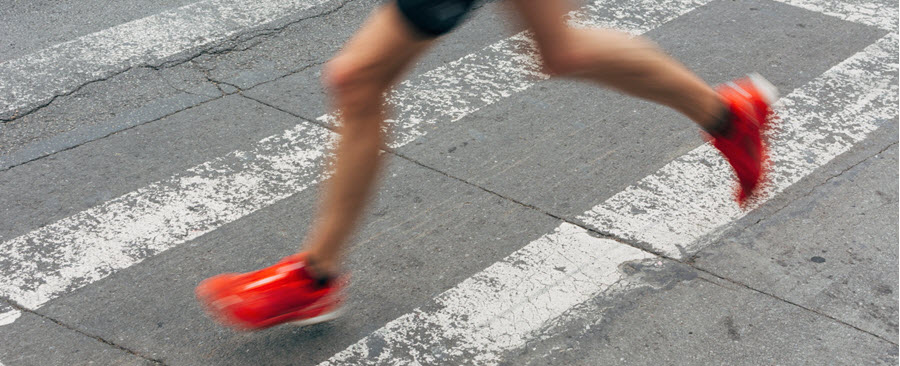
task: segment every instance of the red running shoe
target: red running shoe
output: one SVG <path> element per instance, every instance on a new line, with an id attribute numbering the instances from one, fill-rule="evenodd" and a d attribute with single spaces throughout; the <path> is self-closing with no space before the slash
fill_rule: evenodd
<path id="1" fill-rule="evenodd" d="M 312 277 L 308 271 L 305 253 L 300 253 L 283 259 L 274 265 L 254 272 L 240 274 L 234 273 L 217 275 L 201 282 L 195 290 L 198 299 L 212 317 L 226 325 L 245 330 L 257 330 L 284 323 L 291 323 L 297 325 L 310 325 L 338 318 L 344 299 L 343 290 L 347 282 L 347 275 L 332 279 L 323 284 Z"/>
<path id="2" fill-rule="evenodd" d="M 737 200 L 742 206 L 754 194 L 760 182 L 764 180 L 764 165 L 767 159 L 766 147 L 763 141 L 765 130 L 770 126 L 773 116 L 771 106 L 777 98 L 777 89 L 759 74 L 751 74 L 746 77 L 719 86 L 717 90 L 727 105 L 732 115 L 731 125 L 726 132 L 719 134 L 711 134 L 712 143 L 724 156 L 733 168 L 739 181 L 739 188 L 737 194 Z"/>

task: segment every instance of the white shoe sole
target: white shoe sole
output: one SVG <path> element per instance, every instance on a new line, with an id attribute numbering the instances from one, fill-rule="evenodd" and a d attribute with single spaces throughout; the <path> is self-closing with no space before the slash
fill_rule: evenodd
<path id="1" fill-rule="evenodd" d="M 767 104 L 771 106 L 778 98 L 778 89 L 770 82 L 758 73 L 751 73 L 747 75 L 751 82 L 759 91 Z"/>
<path id="2" fill-rule="evenodd" d="M 339 318 L 343 313 L 343 307 L 334 310 L 328 313 L 322 314 L 318 316 L 311 318 L 295 321 L 284 323 L 296 327 L 308 326 L 333 320 Z"/>

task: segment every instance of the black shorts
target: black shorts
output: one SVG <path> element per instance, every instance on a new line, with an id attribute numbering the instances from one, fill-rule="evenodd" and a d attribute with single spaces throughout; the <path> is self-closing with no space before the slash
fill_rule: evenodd
<path id="1" fill-rule="evenodd" d="M 472 7 L 475 0 L 395 0 L 400 11 L 416 31 L 429 38 L 439 36 L 447 33 L 460 23 Z"/>

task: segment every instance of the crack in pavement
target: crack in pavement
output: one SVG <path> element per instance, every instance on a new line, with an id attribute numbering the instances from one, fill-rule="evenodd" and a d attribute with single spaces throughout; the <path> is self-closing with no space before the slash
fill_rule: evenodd
<path id="1" fill-rule="evenodd" d="M 117 71 L 112 71 L 106 76 L 87 81 L 75 86 L 69 91 L 53 95 L 44 102 L 24 110 L 15 110 L 11 116 L 0 116 L 0 124 L 11 122 L 46 108 L 59 98 L 71 95 L 89 85 L 102 82 L 132 70 L 140 68 L 147 68 L 158 71 L 164 69 L 174 67 L 192 61 L 197 58 L 206 55 L 222 55 L 237 51 L 244 51 L 259 45 L 261 41 L 249 45 L 245 45 L 260 38 L 279 34 L 288 28 L 307 20 L 328 16 L 340 10 L 350 3 L 357 0 L 344 0 L 335 7 L 316 14 L 300 18 L 272 28 L 267 28 L 262 24 L 259 29 L 252 29 L 198 48 L 188 55 L 178 56 L 173 60 L 168 60 L 154 64 L 152 60 Z"/>
<path id="2" fill-rule="evenodd" d="M 738 286 L 783 302 L 828 319 L 840 324 L 846 326 L 884 341 L 896 346 L 899 344 L 892 340 L 887 339 L 879 335 L 861 328 L 849 323 L 836 318 L 827 314 L 778 296 L 774 294 L 758 289 L 731 278 L 725 277 L 699 267 L 688 264 L 687 265 L 698 271 L 728 282 Z M 712 283 L 724 288 L 727 288 L 713 281 L 705 280 L 707 282 Z"/>
<path id="3" fill-rule="evenodd" d="M 0 116 L 0 126 L 31 114 L 48 106 L 59 97 L 67 96 L 77 92 L 88 85 L 108 80 L 134 69 L 143 68 L 159 71 L 187 63 L 191 63 L 192 67 L 204 73 L 206 80 L 214 85 L 223 94 L 205 101 L 173 111 L 162 116 L 155 118 L 124 128 L 45 154 L 6 167 L 0 168 L 1 173 L 19 166 L 43 159 L 88 143 L 100 140 L 121 132 L 149 123 L 155 122 L 181 112 L 212 102 L 230 95 L 237 94 L 275 109 L 327 128 L 327 126 L 310 119 L 289 112 L 275 106 L 242 94 L 244 91 L 288 77 L 305 71 L 311 68 L 325 64 L 329 60 L 323 60 L 307 63 L 301 66 L 273 79 L 264 81 L 245 89 L 231 83 L 216 79 L 208 73 L 215 68 L 206 68 L 196 64 L 194 59 L 206 55 L 222 55 L 237 51 L 245 51 L 261 44 L 263 40 L 260 39 L 255 43 L 241 49 L 237 47 L 215 50 L 215 45 L 187 59 L 180 59 L 177 64 L 168 64 L 160 66 L 142 65 L 131 67 L 103 78 L 88 82 L 67 93 L 54 96 L 51 100 L 32 111 L 22 115 L 18 115 L 8 120 Z M 325 12 L 296 20 L 276 28 L 265 34 L 256 34 L 240 41 L 226 40 L 220 42 L 245 43 L 282 32 L 287 28 L 306 20 L 326 16 L 337 12 L 355 0 L 346 0 L 336 7 Z M 173 86 L 167 79 L 163 78 L 167 85 L 175 90 L 194 95 L 208 96 L 186 91 Z M 235 88 L 234 92 L 227 92 L 218 84 L 223 84 Z M 237 37 L 248 36 L 244 34 Z"/>
<path id="4" fill-rule="evenodd" d="M 104 135 L 93 138 L 74 145 L 65 147 L 47 154 L 43 155 L 0 169 L 0 173 L 7 171 L 26 164 L 47 158 L 66 151 L 74 149 L 86 144 L 104 139 L 113 135 L 139 127 L 169 117 L 173 115 L 223 98 L 228 95 L 222 95 L 212 99 L 171 112 L 159 117 L 130 126 L 110 132 Z"/>
<path id="5" fill-rule="evenodd" d="M 828 176 L 825 180 L 812 186 L 808 191 L 797 197 L 788 201 L 783 205 L 771 213 L 760 218 L 751 224 L 737 230 L 742 232 L 755 227 L 779 213 L 792 204 L 810 196 L 819 188 L 825 185 L 834 179 L 839 177 L 856 167 L 883 153 L 892 147 L 898 144 L 898 141 L 894 141 L 889 144 L 875 153 L 869 155 L 843 169 L 836 174 Z M 702 250 L 696 253 L 689 258 L 692 262 L 698 258 Z"/>
<path id="6" fill-rule="evenodd" d="M 73 149 L 92 142 L 98 141 L 119 133 L 125 131 L 150 123 L 155 122 L 190 109 L 210 103 L 231 95 L 238 94 L 245 98 L 293 116 L 326 128 L 328 127 L 320 122 L 308 119 L 251 97 L 242 94 L 245 90 L 233 84 L 212 78 L 208 73 L 209 69 L 202 68 L 198 66 L 196 67 L 206 75 L 207 80 L 222 92 L 222 94 L 205 101 L 173 111 L 162 116 L 155 118 L 124 128 L 113 131 L 104 135 L 95 137 L 77 144 L 60 149 L 56 151 L 32 158 L 4 168 L 0 168 L 0 173 L 36 161 Z M 318 62 L 309 63 L 290 73 L 275 79 L 271 80 L 255 85 L 251 88 L 305 71 L 309 68 L 319 66 L 328 61 L 316 61 Z M 232 92 L 226 92 L 217 84 L 222 84 L 230 86 L 238 91 Z M 165 80 L 168 86 L 188 94 L 197 95 L 201 95 L 194 93 L 188 92 L 174 87 Z"/>
<path id="7" fill-rule="evenodd" d="M 299 68 L 272 79 L 263 81 L 244 89 L 241 88 L 236 85 L 210 77 L 210 80 L 228 85 L 236 88 L 242 92 L 264 85 L 281 80 L 307 70 L 311 68 L 323 65 L 331 59 L 329 59 L 307 63 L 303 66 Z M 312 122 L 312 119 L 289 112 L 269 103 L 242 94 L 242 96 L 283 112 L 288 113 L 296 117 L 305 119 L 306 120 Z"/>
<path id="8" fill-rule="evenodd" d="M 48 315 L 38 312 L 23 306 L 8 298 L 0 296 L 0 300 L 6 303 L 11 307 L 21 312 L 31 314 L 51 322 L 59 326 L 112 347 L 155 364 L 165 366 L 166 364 L 160 360 L 149 356 L 116 343 L 97 335 L 92 334 L 65 323 Z"/>

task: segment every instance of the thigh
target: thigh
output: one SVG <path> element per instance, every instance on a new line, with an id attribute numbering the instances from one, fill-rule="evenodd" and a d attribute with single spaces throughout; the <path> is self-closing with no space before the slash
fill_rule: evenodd
<path id="1" fill-rule="evenodd" d="M 569 0 L 509 0 L 528 28 L 534 33 L 534 37 L 537 42 L 539 47 L 543 50 L 556 46 L 566 39 L 569 34 L 569 29 L 565 22 L 564 18 L 567 13 L 572 10 L 572 5 Z"/>
<path id="2" fill-rule="evenodd" d="M 344 46 L 335 58 L 329 62 L 325 74 L 326 84 L 335 87 L 362 82 L 384 84 L 389 85 L 395 82 L 406 68 L 434 42 L 430 39 L 423 38 L 408 25 L 394 2 L 389 2 L 374 11 L 359 30 Z"/>

